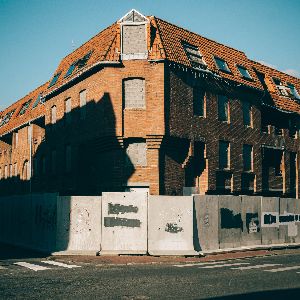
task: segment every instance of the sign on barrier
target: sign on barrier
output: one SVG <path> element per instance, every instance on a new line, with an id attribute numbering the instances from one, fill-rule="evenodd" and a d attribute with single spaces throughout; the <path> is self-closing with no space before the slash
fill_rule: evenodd
<path id="1" fill-rule="evenodd" d="M 95 253 L 100 251 L 101 235 L 101 196 L 65 196 L 63 197 L 58 197 L 57 206 L 57 223 L 56 246 L 56 251 L 65 251 L 69 253 L 82 251 Z"/>
<path id="2" fill-rule="evenodd" d="M 243 222 L 243 228 L 241 238 L 242 238 L 241 243 L 244 246 L 250 246 L 261 245 L 261 225 L 260 221 L 261 211 L 261 197 L 255 196 L 242 196 L 241 210 L 241 214 Z"/>
<path id="3" fill-rule="evenodd" d="M 147 193 L 126 193 L 102 193 L 102 238 L 100 255 L 112 254 L 147 254 Z"/>
<path id="4" fill-rule="evenodd" d="M 196 222 L 197 228 L 198 238 L 200 245 L 202 251 L 216 250 L 219 249 L 219 225 L 218 208 L 219 210 L 218 196 L 200 196 L 196 195 L 198 196 L 194 196 L 194 202 L 196 214 Z"/>
<path id="5" fill-rule="evenodd" d="M 194 249 L 193 238 L 193 196 L 149 196 L 148 211 L 148 252 L 152 255 L 199 255 Z"/>

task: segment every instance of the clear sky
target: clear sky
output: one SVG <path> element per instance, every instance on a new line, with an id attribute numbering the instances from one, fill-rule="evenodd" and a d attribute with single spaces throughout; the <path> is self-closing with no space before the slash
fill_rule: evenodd
<path id="1" fill-rule="evenodd" d="M 133 8 L 146 15 L 154 15 L 212 39 L 243 51 L 251 59 L 264 62 L 300 78 L 300 0 L 168 0 L 146 0 L 142 1 L 114 0 L 0 0 L 0 110 L 2 110 L 51 78 L 61 59 L 66 55 L 103 29 L 122 17 L 126 12 Z"/>

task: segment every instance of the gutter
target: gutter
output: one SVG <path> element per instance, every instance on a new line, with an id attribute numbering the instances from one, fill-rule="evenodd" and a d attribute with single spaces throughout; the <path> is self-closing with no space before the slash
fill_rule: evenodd
<path id="1" fill-rule="evenodd" d="M 68 81 L 58 87 L 47 94 L 43 95 L 42 97 L 44 100 L 56 92 L 57 92 L 67 85 L 72 83 L 72 82 L 76 80 L 80 77 L 98 66 L 103 65 L 119 65 L 123 64 L 119 61 L 99 61 L 88 68 L 81 71 L 82 72 L 77 73 L 77 75 Z"/>

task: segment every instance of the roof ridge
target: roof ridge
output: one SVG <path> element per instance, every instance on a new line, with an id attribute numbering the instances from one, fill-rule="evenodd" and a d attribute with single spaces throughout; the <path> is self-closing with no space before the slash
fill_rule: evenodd
<path id="1" fill-rule="evenodd" d="M 182 27 L 179 26 L 170 22 L 155 16 L 153 17 L 160 21 L 165 22 L 171 25 L 184 30 L 196 35 L 197 35 L 205 39 L 215 43 L 226 47 L 234 50 L 239 52 L 243 54 L 249 59 L 244 51 L 239 50 L 231 46 L 229 46 L 225 44 L 219 42 L 210 38 L 208 38 L 199 34 L 199 33 L 194 32 L 186 28 Z"/>
<path id="2" fill-rule="evenodd" d="M 270 66 L 264 64 L 255 60 L 251 60 L 250 58 L 250 61 L 260 65 L 276 71 L 282 74 L 292 77 L 297 80 L 300 80 L 300 78 L 294 76 L 284 72 L 280 70 L 274 68 Z"/>

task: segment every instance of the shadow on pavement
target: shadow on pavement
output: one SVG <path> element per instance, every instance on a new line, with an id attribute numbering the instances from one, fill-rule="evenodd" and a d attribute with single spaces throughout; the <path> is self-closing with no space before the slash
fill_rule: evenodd
<path id="1" fill-rule="evenodd" d="M 35 251 L 5 244 L 0 243 L 0 260 L 16 259 L 27 258 L 44 258 L 49 256 L 48 254 Z"/>
<path id="2" fill-rule="evenodd" d="M 267 291 L 263 291 L 247 293 L 244 294 L 230 295 L 218 297 L 206 298 L 209 299 L 215 299 L 220 300 L 225 299 L 223 300 L 231 299 L 235 300 L 236 299 L 284 299 L 299 299 L 300 291 L 299 287 L 295 289 L 286 289 Z"/>

